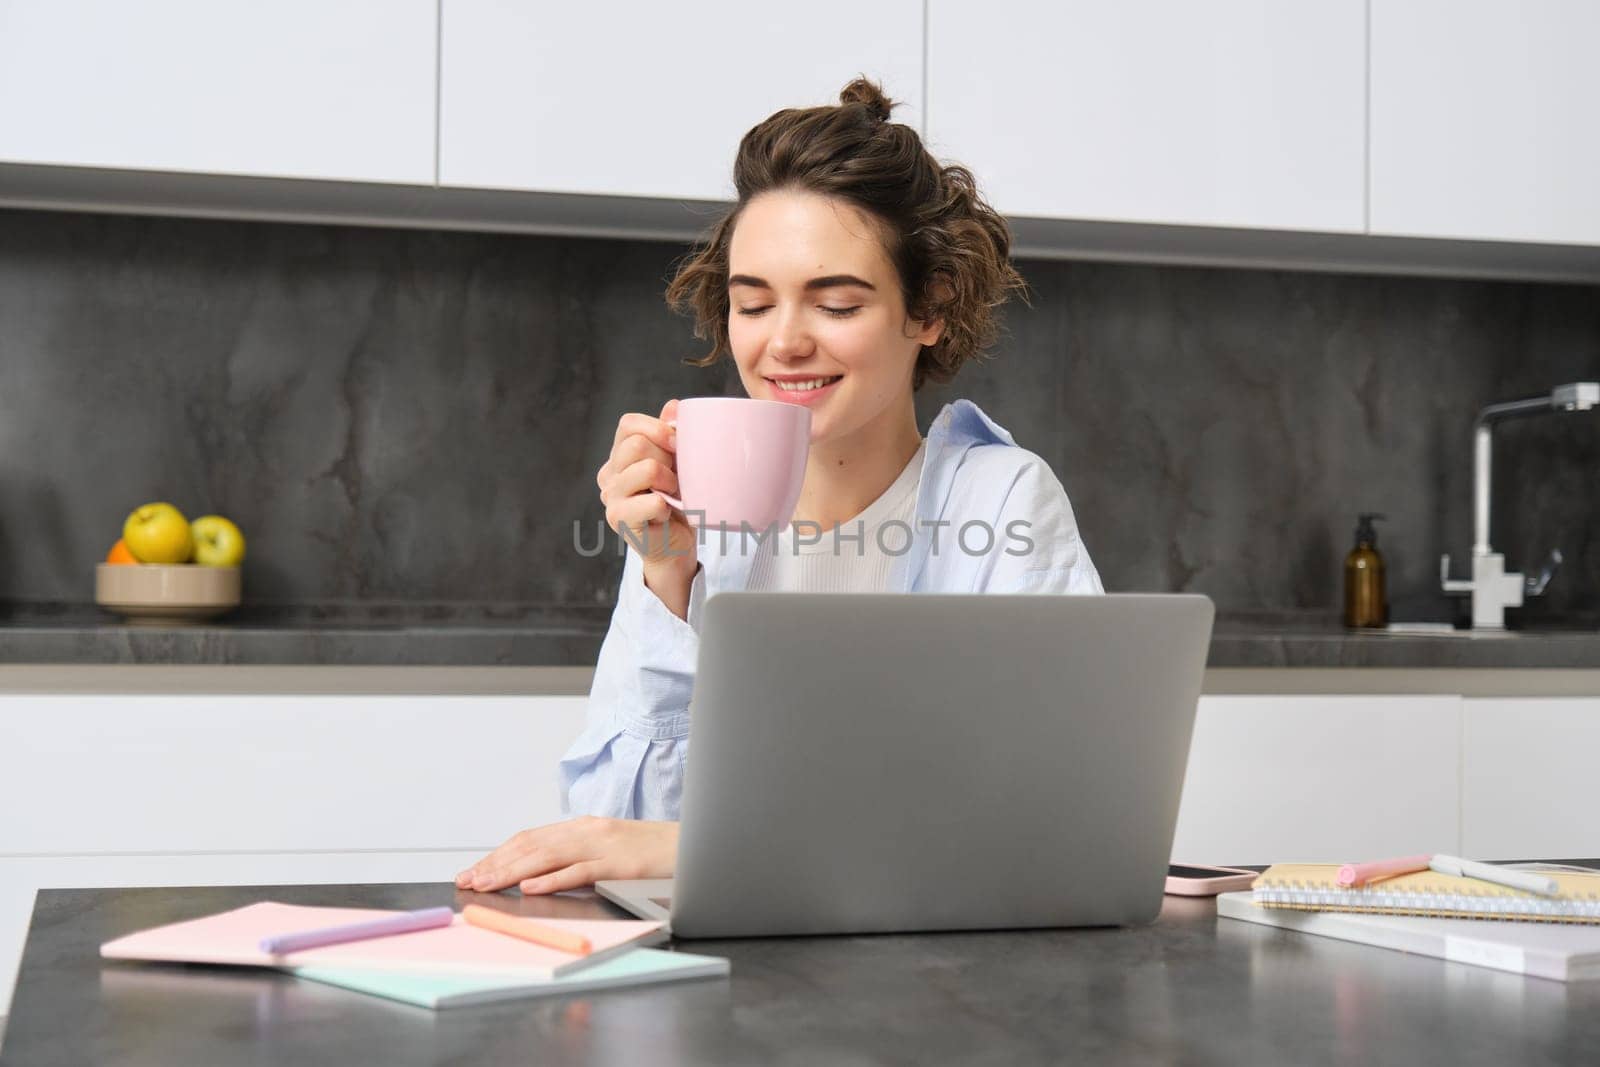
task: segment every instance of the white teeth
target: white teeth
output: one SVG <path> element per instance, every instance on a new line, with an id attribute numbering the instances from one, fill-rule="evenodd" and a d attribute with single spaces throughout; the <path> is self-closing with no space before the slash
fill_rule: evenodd
<path id="1" fill-rule="evenodd" d="M 778 388 L 787 391 L 808 391 L 826 386 L 838 380 L 838 376 L 830 378 L 822 378 L 805 381 L 786 382 L 774 381 L 774 385 Z"/>

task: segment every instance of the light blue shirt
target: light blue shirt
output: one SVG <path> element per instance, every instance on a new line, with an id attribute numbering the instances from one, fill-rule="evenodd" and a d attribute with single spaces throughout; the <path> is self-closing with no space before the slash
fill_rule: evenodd
<path id="1" fill-rule="evenodd" d="M 730 530 L 724 550 L 721 533 L 712 528 L 696 549 L 701 568 L 692 587 L 687 622 L 673 614 L 643 582 L 642 560 L 630 546 L 616 606 L 598 657 L 584 730 L 559 763 L 565 813 L 658 820 L 678 819 L 687 752 L 700 619 L 705 599 L 720 592 L 745 589 L 757 551 L 771 551 L 770 544 Z M 909 544 L 890 567 L 887 592 L 1101 594 L 1104 588 L 1082 542 L 1066 492 L 1043 458 L 1017 445 L 1011 435 L 968 400 L 958 400 L 942 409 L 928 433 L 913 526 L 893 547 Z"/>

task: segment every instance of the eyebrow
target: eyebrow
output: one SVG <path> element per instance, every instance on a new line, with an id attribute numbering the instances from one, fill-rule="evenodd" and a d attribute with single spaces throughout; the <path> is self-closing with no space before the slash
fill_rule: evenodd
<path id="1" fill-rule="evenodd" d="M 848 274 L 836 274 L 810 279 L 805 284 L 803 289 L 810 291 L 845 286 L 855 286 L 876 292 L 875 286 L 861 278 Z M 729 288 L 740 285 L 770 289 L 770 285 L 766 280 L 753 276 L 740 274 L 730 276 L 728 283 Z"/>

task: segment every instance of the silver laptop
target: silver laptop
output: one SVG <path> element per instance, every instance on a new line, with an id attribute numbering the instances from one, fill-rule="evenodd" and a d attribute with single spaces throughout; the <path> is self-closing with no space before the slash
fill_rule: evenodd
<path id="1" fill-rule="evenodd" d="M 680 938 L 1110 925 L 1150 921 L 1160 907 L 1213 617 L 1213 603 L 1201 595 L 796 594 L 738 592 L 712 596 L 704 606 L 675 879 L 598 882 L 598 893 L 641 917 L 667 920 Z"/>

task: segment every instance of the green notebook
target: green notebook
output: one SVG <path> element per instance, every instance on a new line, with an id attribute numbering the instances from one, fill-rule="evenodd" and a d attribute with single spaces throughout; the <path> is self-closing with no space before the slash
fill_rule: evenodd
<path id="1" fill-rule="evenodd" d="M 706 977 L 720 977 L 730 974 L 728 959 L 647 948 L 639 948 L 581 970 L 543 982 L 493 976 L 423 976 L 320 966 L 291 968 L 300 977 L 431 1009 L 469 1006 L 530 997 L 547 996 Z"/>

